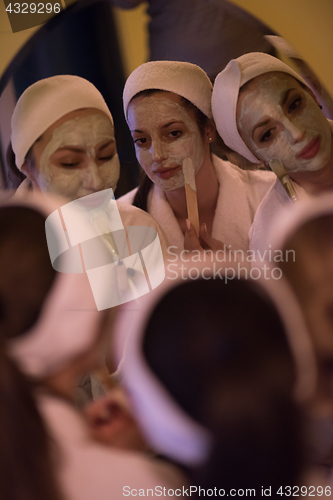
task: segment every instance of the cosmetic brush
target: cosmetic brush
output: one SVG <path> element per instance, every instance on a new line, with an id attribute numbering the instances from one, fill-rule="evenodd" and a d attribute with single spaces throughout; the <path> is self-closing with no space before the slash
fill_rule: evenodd
<path id="1" fill-rule="evenodd" d="M 294 202 L 298 201 L 298 197 L 297 197 L 295 189 L 289 176 L 286 171 L 284 166 L 280 159 L 273 158 L 269 163 L 269 165 L 272 170 L 276 175 L 280 181 L 288 195 L 291 199 Z"/>
<path id="2" fill-rule="evenodd" d="M 196 232 L 197 236 L 199 236 L 199 218 L 198 209 L 196 188 L 195 179 L 195 174 L 193 164 L 191 158 L 185 158 L 183 161 L 183 170 L 185 182 L 186 201 L 187 205 L 188 219 L 193 226 Z"/>

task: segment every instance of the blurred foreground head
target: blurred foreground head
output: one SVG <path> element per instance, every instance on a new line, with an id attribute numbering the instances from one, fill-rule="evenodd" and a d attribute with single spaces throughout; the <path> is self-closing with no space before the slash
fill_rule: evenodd
<path id="1" fill-rule="evenodd" d="M 153 449 L 186 466 L 195 484 L 207 487 L 248 487 L 258 488 L 264 485 L 296 484 L 301 465 L 302 444 L 300 418 L 294 398 L 295 385 L 305 385 L 299 379 L 308 377 L 307 369 L 297 361 L 305 337 L 306 360 L 308 343 L 307 336 L 296 306 L 297 328 L 288 324 L 287 315 L 281 313 L 281 303 L 292 305 L 290 290 L 284 287 L 272 295 L 256 282 L 241 280 L 225 281 L 198 279 L 168 284 L 154 296 L 148 296 L 146 306 L 138 314 L 134 331 L 128 334 L 120 370 L 125 385 L 132 400 L 137 417 Z M 117 327 L 118 341 L 125 333 L 125 322 Z"/>
<path id="2" fill-rule="evenodd" d="M 284 274 L 289 281 L 297 296 L 304 313 L 311 337 L 318 364 L 319 383 L 317 395 L 325 406 L 329 405 L 331 415 L 333 411 L 332 397 L 333 393 L 333 254 L 333 202 L 332 195 L 328 194 L 317 199 L 304 200 L 286 209 L 278 216 L 272 229 L 272 234 L 275 234 L 273 245 L 277 249 L 294 251 L 294 258 L 288 261 L 279 263 Z"/>

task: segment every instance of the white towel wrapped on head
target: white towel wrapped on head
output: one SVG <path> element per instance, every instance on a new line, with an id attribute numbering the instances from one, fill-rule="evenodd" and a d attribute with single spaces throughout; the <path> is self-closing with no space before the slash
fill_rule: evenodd
<path id="1" fill-rule="evenodd" d="M 272 56 L 265 53 L 254 52 L 243 55 L 236 59 L 230 61 L 226 67 L 215 79 L 212 97 L 212 111 L 218 132 L 226 145 L 253 163 L 262 163 L 252 153 L 242 139 L 238 131 L 236 117 L 236 113 L 239 91 L 244 84 L 256 77 L 269 72 L 281 72 L 286 73 L 292 76 L 307 87 L 308 86 L 301 76 L 280 60 Z"/>
<path id="2" fill-rule="evenodd" d="M 198 66 L 192 63 L 173 61 L 152 61 L 143 64 L 134 70 L 128 78 L 124 87 L 123 98 L 124 111 L 126 119 L 128 106 L 132 98 L 137 94 L 145 90 L 152 89 L 162 90 L 172 92 L 181 96 L 189 101 L 210 118 L 212 117 L 211 108 L 211 102 L 212 84 L 206 73 Z"/>
<path id="3" fill-rule="evenodd" d="M 110 119 L 113 124 L 112 116 L 102 95 L 92 83 L 85 79 L 74 75 L 59 75 L 40 80 L 33 84 L 24 91 L 17 103 L 13 113 L 11 123 L 12 133 L 11 137 L 12 147 L 15 154 L 17 168 L 21 169 L 28 151 L 40 136 L 54 123 L 68 113 L 79 109 L 88 108 L 94 108 L 103 111 Z"/>

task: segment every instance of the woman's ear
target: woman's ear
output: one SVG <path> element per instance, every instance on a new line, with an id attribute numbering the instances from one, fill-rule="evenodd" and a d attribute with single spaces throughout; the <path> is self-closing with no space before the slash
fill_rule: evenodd
<path id="1" fill-rule="evenodd" d="M 33 158 L 32 158 L 30 154 L 28 155 L 27 155 L 24 162 L 21 167 L 21 171 L 30 181 L 34 181 L 35 179 L 34 171 L 35 167 L 35 163 Z"/>
<path id="2" fill-rule="evenodd" d="M 312 89 L 308 87 L 304 87 L 305 91 L 313 98 L 317 105 L 321 108 L 321 106 L 317 98 Z"/>
<path id="3" fill-rule="evenodd" d="M 214 123 L 210 120 L 209 120 L 206 125 L 205 128 L 205 133 L 208 139 L 209 144 L 210 143 L 212 143 L 215 141 L 216 135 L 216 128 Z"/>

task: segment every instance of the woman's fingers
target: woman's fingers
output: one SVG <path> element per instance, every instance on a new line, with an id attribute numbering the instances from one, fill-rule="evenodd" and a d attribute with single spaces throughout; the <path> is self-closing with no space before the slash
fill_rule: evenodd
<path id="1" fill-rule="evenodd" d="M 148 448 L 133 418 L 126 407 L 120 402 L 118 397 L 113 397 L 112 392 L 107 395 L 87 405 L 84 412 L 90 431 L 91 436 L 96 440 L 103 443 L 116 448 L 143 451 Z"/>
<path id="2" fill-rule="evenodd" d="M 184 246 L 185 250 L 191 251 L 196 250 L 202 250 L 202 246 L 193 226 L 187 218 L 186 223 L 187 228 L 185 234 Z"/>
<path id="3" fill-rule="evenodd" d="M 200 250 L 200 251 L 209 249 L 215 252 L 218 250 L 225 250 L 225 244 L 221 241 L 214 238 L 208 233 L 206 224 L 205 223 L 201 225 L 198 237 L 192 224 L 187 219 L 186 223 L 187 227 L 185 234 L 184 249 L 191 251 L 196 250 Z"/>
<path id="4" fill-rule="evenodd" d="M 225 249 L 225 244 L 219 240 L 218 240 L 214 238 L 208 233 L 206 224 L 205 223 L 200 226 L 199 237 L 200 235 L 200 240 L 202 243 L 202 247 L 206 249 L 211 249 L 212 251 L 223 250 Z"/>

